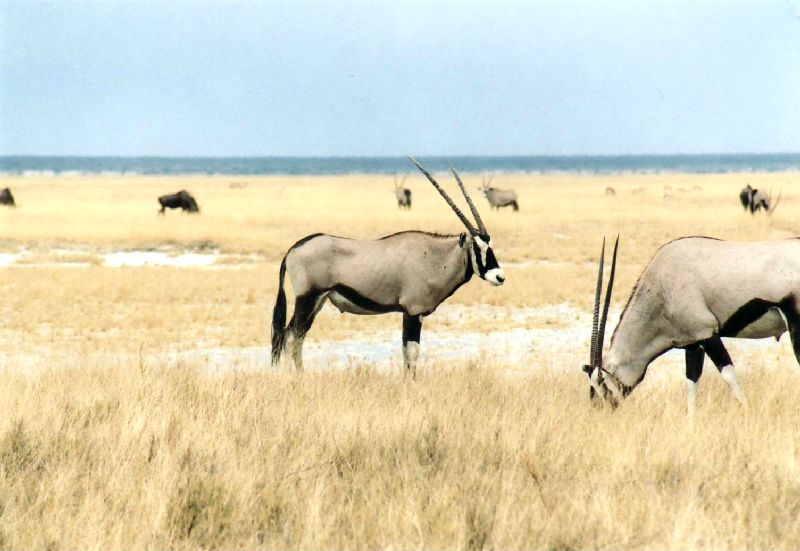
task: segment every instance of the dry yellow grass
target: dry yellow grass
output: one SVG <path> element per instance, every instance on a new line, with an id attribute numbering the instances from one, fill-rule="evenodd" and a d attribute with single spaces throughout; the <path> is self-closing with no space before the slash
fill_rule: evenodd
<path id="1" fill-rule="evenodd" d="M 695 421 L 686 421 L 681 373 L 656 370 L 616 412 L 590 407 L 585 377 L 574 364 L 552 363 L 543 341 L 527 366 L 513 365 L 490 352 L 465 365 L 431 357 L 416 382 L 369 366 L 299 376 L 284 370 L 225 369 L 212 372 L 202 360 L 175 363 L 166 359 L 169 352 L 206 347 L 266 347 L 279 260 L 292 242 L 315 230 L 365 239 L 408 228 L 457 233 L 459 222 L 425 181 L 410 177 L 415 209 L 402 213 L 394 205 L 391 176 L 330 177 L 6 178 L 21 207 L 0 210 L 0 254 L 26 248 L 32 255 L 23 263 L 0 272 L 0 548 L 227 548 L 792 549 L 800 548 L 800 373 L 785 341 L 765 353 L 733 349 L 735 360 L 750 366 L 740 376 L 750 406 L 740 410 L 713 372 L 703 378 Z M 497 176 L 494 185 L 518 190 L 521 212 L 491 212 L 474 192 L 509 280 L 501 289 L 473 280 L 447 302 L 470 313 L 463 319 L 434 314 L 424 326 L 423 345 L 442 329 L 490 332 L 506 328 L 537 329 L 531 318 L 517 319 L 515 309 L 568 303 L 585 310 L 590 304 L 601 235 L 621 234 L 618 308 L 656 247 L 676 236 L 702 234 L 733 239 L 774 239 L 796 234 L 797 174 L 724 175 Z M 254 254 L 244 269 L 106 268 L 96 255 L 123 248 L 157 248 Z M 307 341 L 330 341 L 399 327 L 398 316 L 355 317 L 324 310 Z M 784 191 L 780 206 L 773 217 L 745 215 L 736 196 L 745 183 Z M 185 188 L 195 193 L 203 214 L 157 216 L 156 196 Z M 81 270 L 49 264 L 63 260 L 89 263 Z M 673 199 L 662 199 L 664 185 L 673 187 Z M 570 362 L 587 352 L 580 341 Z M 481 178 L 464 175 L 471 190 Z M 616 198 L 602 194 L 608 185 L 616 188 Z"/>

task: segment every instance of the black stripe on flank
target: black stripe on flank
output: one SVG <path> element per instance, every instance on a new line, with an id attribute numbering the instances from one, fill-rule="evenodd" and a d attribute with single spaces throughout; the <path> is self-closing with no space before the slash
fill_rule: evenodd
<path id="1" fill-rule="evenodd" d="M 735 337 L 748 326 L 766 314 L 770 308 L 777 306 L 779 304 L 758 298 L 749 301 L 742 306 L 727 320 L 724 323 L 720 329 L 719 335 L 723 337 Z"/>
<path id="2" fill-rule="evenodd" d="M 348 286 L 339 284 L 330 289 L 362 309 L 376 313 L 403 312 L 403 309 L 398 305 L 386 305 L 376 302 L 369 298 L 362 295 L 357 291 Z"/>

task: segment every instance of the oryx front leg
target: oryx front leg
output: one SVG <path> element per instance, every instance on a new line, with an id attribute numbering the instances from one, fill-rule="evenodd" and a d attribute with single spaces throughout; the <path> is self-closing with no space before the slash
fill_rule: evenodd
<path id="1" fill-rule="evenodd" d="M 722 378 L 729 386 L 734 396 L 740 404 L 745 404 L 745 399 L 739 387 L 734 367 L 730 357 L 719 336 L 715 336 L 702 342 L 703 348 L 720 372 Z"/>
<path id="2" fill-rule="evenodd" d="M 405 373 L 411 373 L 412 377 L 416 377 L 416 365 L 419 353 L 422 319 L 421 315 L 412 316 L 407 314 L 403 314 L 403 350 Z"/>
<path id="3" fill-rule="evenodd" d="M 686 375 L 687 393 L 687 415 L 693 415 L 695 409 L 695 405 L 697 389 L 703 368 L 705 352 L 699 345 L 685 348 Z"/>

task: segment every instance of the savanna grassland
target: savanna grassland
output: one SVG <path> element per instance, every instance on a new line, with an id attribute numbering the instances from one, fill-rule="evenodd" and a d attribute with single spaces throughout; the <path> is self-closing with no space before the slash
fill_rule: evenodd
<path id="1" fill-rule="evenodd" d="M 386 365 L 365 361 L 329 369 L 322 355 L 306 362 L 310 372 L 298 376 L 287 366 L 269 367 L 266 348 L 280 260 L 290 244 L 313 231 L 368 239 L 410 228 L 453 234 L 463 228 L 428 182 L 409 176 L 415 204 L 410 212 L 397 210 L 390 177 L 4 177 L 20 207 L 0 209 L 0 254 L 18 256 L 0 275 L 0 549 L 195 549 L 200 548 L 399 549 L 796 549 L 800 547 L 800 372 L 786 340 L 765 344 L 730 343 L 748 405 L 739 407 L 711 367 L 701 382 L 695 418 L 687 419 L 680 357 L 658 359 L 644 382 L 616 412 L 589 404 L 586 376 L 578 369 L 588 353 L 587 326 L 601 238 L 622 235 L 614 311 L 619 311 L 641 270 L 660 244 L 683 235 L 707 235 L 731 239 L 777 239 L 798 234 L 800 178 L 794 173 L 705 175 L 498 175 L 493 184 L 518 191 L 521 210 L 492 212 L 477 192 L 478 175 L 463 175 L 480 208 L 508 280 L 500 289 L 473 279 L 424 323 L 420 372 L 415 382 L 400 373 L 400 316 L 347 317 L 326 306 L 306 341 L 327 350 L 350 338 L 395 339 L 398 354 Z M 513 357 L 487 346 L 467 361 L 425 354 L 426 346 L 452 333 L 482 336 L 513 330 L 554 337 Z M 105 254 L 128 250 L 219 255 L 213 267 L 108 267 Z M 784 194 L 773 216 L 743 214 L 737 195 L 746 182 Z M 190 189 L 203 209 L 200 215 L 157 214 L 157 195 Z M 253 362 L 208 362 L 197 350 L 252 350 Z M 557 305 L 572 316 L 538 315 Z M 439 178 L 455 196 L 456 188 L 443 173 Z"/>

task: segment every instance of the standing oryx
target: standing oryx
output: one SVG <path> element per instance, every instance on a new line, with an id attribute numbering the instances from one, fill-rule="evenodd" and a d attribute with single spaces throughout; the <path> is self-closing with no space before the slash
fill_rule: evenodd
<path id="1" fill-rule="evenodd" d="M 403 349 L 405 368 L 414 374 L 419 349 L 422 318 L 432 313 L 437 307 L 475 274 L 495 286 L 503 285 L 505 276 L 494 255 L 491 240 L 477 210 L 455 170 L 451 169 L 477 224 L 476 228 L 428 172 L 411 158 L 451 207 L 469 232 L 456 235 L 442 235 L 418 231 L 404 231 L 371 241 L 361 241 L 321 234 L 309 235 L 292 245 L 281 263 L 277 298 L 273 313 L 272 330 L 272 364 L 278 363 L 288 335 L 294 338 L 288 343 L 297 370 L 302 370 L 302 343 L 317 314 L 327 298 L 342 312 L 365 315 L 399 312 L 403 314 Z M 288 272 L 295 294 L 294 314 L 286 327 L 286 298 L 284 290 L 284 277 Z"/>
<path id="2" fill-rule="evenodd" d="M 781 198 L 781 192 L 773 204 L 772 193 L 768 194 L 762 190 L 754 189 L 749 183 L 741 191 L 739 195 L 740 201 L 745 211 L 749 210 L 751 215 L 763 208 L 766 213 L 771 215 L 776 208 Z"/>
<path id="3" fill-rule="evenodd" d="M 615 405 L 643 379 L 650 363 L 668 350 L 679 347 L 685 350 L 689 413 L 693 411 L 696 386 L 702 372 L 704 353 L 710 357 L 737 399 L 743 401 L 736 379 L 733 363 L 720 338 L 729 337 L 756 339 L 773 337 L 777 339 L 788 329 L 796 358 L 800 364 L 800 238 L 765 242 L 732 242 L 703 237 L 686 237 L 668 243 L 661 247 L 640 276 L 616 327 L 605 363 L 602 352 L 605 327 L 614 279 L 617 249 L 616 243 L 603 312 L 598 324 L 599 302 L 602 288 L 603 258 L 601 254 L 595 302 L 590 363 L 583 368 L 590 378 L 592 398 L 598 393 Z"/>
<path id="4" fill-rule="evenodd" d="M 404 183 L 406 179 L 406 175 L 403 176 L 402 181 L 398 184 L 397 180 L 397 176 L 395 174 L 394 179 L 395 193 L 399 209 L 400 208 L 411 209 L 412 194 L 411 190 L 404 187 Z"/>
<path id="5" fill-rule="evenodd" d="M 496 188 L 490 187 L 491 181 L 493 177 L 490 177 L 488 182 L 484 179 L 482 183 L 481 191 L 487 199 L 491 207 L 499 210 L 500 207 L 511 206 L 515 212 L 519 210 L 517 195 L 515 191 L 511 190 L 503 190 Z"/>

